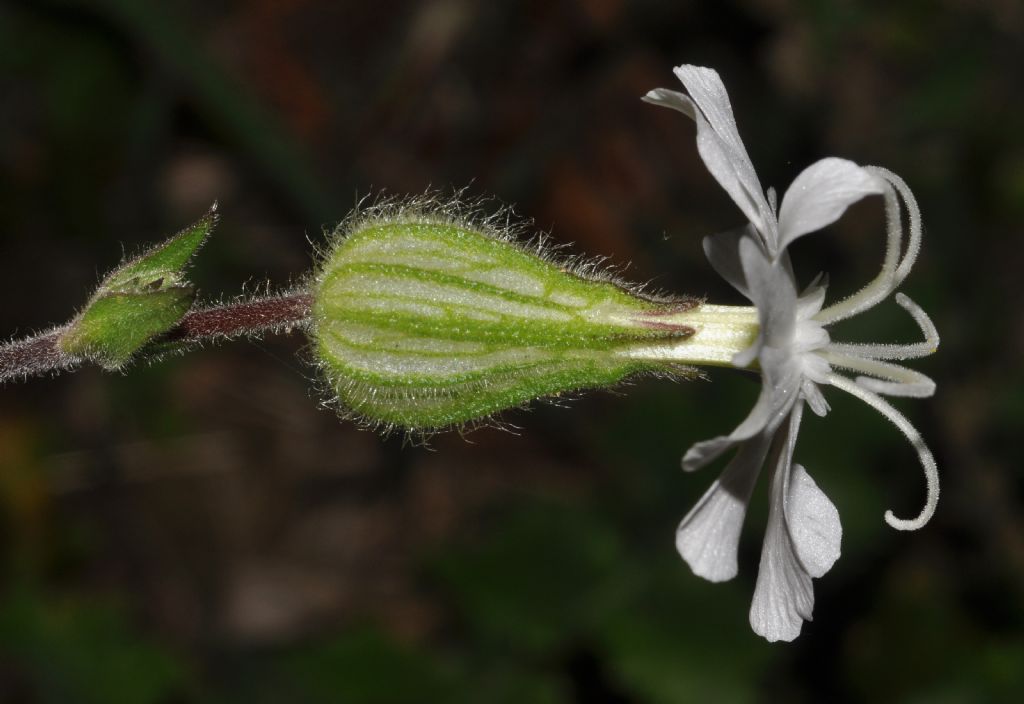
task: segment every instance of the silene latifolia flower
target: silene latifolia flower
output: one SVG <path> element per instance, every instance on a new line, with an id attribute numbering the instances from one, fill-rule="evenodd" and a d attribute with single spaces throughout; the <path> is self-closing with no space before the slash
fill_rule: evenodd
<path id="1" fill-rule="evenodd" d="M 566 259 L 540 241 L 523 242 L 505 217 L 482 218 L 471 208 L 432 196 L 374 206 L 353 216 L 336 231 L 310 286 L 312 353 L 322 371 L 330 404 L 367 425 L 422 435 L 449 428 L 465 428 L 542 397 L 558 397 L 584 389 L 608 387 L 643 374 L 684 377 L 697 365 L 733 366 L 758 372 L 764 384 L 752 412 L 731 434 L 695 444 L 682 459 L 686 470 L 696 469 L 735 449 L 722 474 L 678 527 L 677 548 L 696 574 L 712 581 L 730 580 L 737 572 L 737 546 L 751 491 L 765 463 L 771 471 L 771 508 L 750 619 L 755 631 L 770 640 L 793 640 L 813 611 L 812 578 L 824 575 L 839 556 L 841 533 L 838 511 L 801 466 L 793 463 L 794 446 L 804 407 L 821 416 L 830 410 L 820 388 L 831 385 L 860 398 L 893 422 L 912 442 L 924 467 L 928 490 L 924 510 L 914 519 L 885 518 L 894 528 L 910 530 L 925 524 L 935 510 L 939 490 L 935 463 L 917 431 L 882 396 L 930 396 L 936 387 L 926 376 L 893 363 L 934 353 L 939 337 L 924 311 L 900 293 L 894 297 L 919 325 L 925 340 L 912 345 L 833 343 L 827 327 L 877 305 L 892 294 L 908 274 L 920 247 L 921 223 L 915 200 L 902 180 L 886 170 L 828 157 L 802 171 L 777 205 L 773 190 L 763 191 L 738 133 L 727 94 L 717 72 L 685 65 L 675 70 L 690 95 L 656 89 L 645 100 L 680 111 L 696 123 L 698 150 L 706 166 L 749 220 L 743 229 L 705 239 L 705 251 L 712 264 L 753 306 L 714 306 L 689 297 L 652 296 L 584 260 Z M 850 205 L 869 195 L 880 195 L 886 208 L 888 237 L 881 273 L 857 294 L 824 307 L 826 284 L 822 276 L 799 292 L 787 249 L 795 240 L 835 222 Z"/>
<path id="2" fill-rule="evenodd" d="M 890 296 L 908 274 L 921 246 L 921 220 L 915 200 L 902 179 L 883 168 L 862 166 L 836 157 L 823 158 L 800 173 L 777 205 L 774 190 L 763 190 L 739 135 L 726 89 L 715 70 L 685 65 L 674 70 L 689 95 L 665 89 L 650 91 L 645 101 L 677 110 L 695 122 L 698 151 L 706 166 L 750 222 L 744 229 L 707 238 L 703 246 L 713 268 L 756 307 L 757 337 L 750 346 L 731 357 L 732 366 L 759 370 L 763 387 L 751 412 L 731 433 L 692 445 L 682 460 L 687 471 L 703 467 L 730 450 L 736 451 L 720 476 L 679 525 L 676 540 L 679 553 L 697 575 L 714 582 L 729 580 L 737 574 L 737 546 L 751 491 L 764 464 L 771 473 L 770 510 L 750 616 L 752 629 L 770 641 L 794 639 L 811 616 L 814 599 L 811 579 L 823 576 L 840 555 L 841 527 L 837 509 L 801 465 L 793 463 L 794 445 L 805 405 L 821 417 L 830 410 L 821 388 L 829 385 L 857 397 L 889 419 L 912 443 L 924 468 L 928 497 L 918 517 L 907 520 L 886 512 L 885 519 L 894 529 L 915 530 L 925 524 L 935 511 L 939 490 L 936 463 L 915 427 L 882 396 L 928 397 L 936 385 L 926 376 L 893 362 L 930 355 L 938 346 L 938 333 L 923 309 L 899 292 L 894 299 L 917 322 L 925 340 L 914 344 L 854 344 L 833 342 L 827 327 L 872 308 Z M 857 293 L 825 307 L 826 279 L 820 276 L 801 292 L 796 283 L 788 249 L 795 240 L 837 221 L 850 205 L 869 195 L 881 195 L 886 208 L 888 237 L 881 273 Z M 648 356 L 672 356 L 669 347 L 647 349 Z M 904 243 L 904 207 L 908 235 Z"/>

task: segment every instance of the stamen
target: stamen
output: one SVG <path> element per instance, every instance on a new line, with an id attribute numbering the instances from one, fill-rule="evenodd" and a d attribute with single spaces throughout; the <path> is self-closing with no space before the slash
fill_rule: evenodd
<path id="1" fill-rule="evenodd" d="M 936 384 L 929 377 L 914 370 L 895 364 L 836 352 L 830 347 L 818 352 L 830 365 L 871 375 L 877 378 L 857 377 L 856 383 L 861 386 L 877 393 L 894 396 L 924 398 L 934 394 Z"/>
<path id="2" fill-rule="evenodd" d="M 905 360 L 924 357 L 934 353 L 938 348 L 940 340 L 937 330 L 926 312 L 907 296 L 898 292 L 894 298 L 898 304 L 910 313 L 920 330 L 924 338 L 923 342 L 910 344 L 875 344 L 853 343 L 833 343 L 828 346 L 829 350 L 840 354 L 878 360 L 887 359 Z"/>
<path id="3" fill-rule="evenodd" d="M 878 167 L 866 166 L 865 169 L 885 181 L 889 186 L 884 193 L 884 197 L 887 233 L 887 239 L 885 256 L 883 264 L 883 271 L 895 272 L 899 265 L 899 255 L 902 248 L 902 210 L 894 188 L 887 176 L 892 173 Z"/>
<path id="4" fill-rule="evenodd" d="M 930 397 L 934 394 L 936 386 L 932 380 L 922 375 L 923 380 L 916 382 L 889 382 L 866 376 L 859 376 L 855 378 L 855 383 L 880 395 L 899 397 L 918 398 L 925 398 Z"/>
<path id="5" fill-rule="evenodd" d="M 925 475 L 927 489 L 926 502 L 918 516 L 912 519 L 898 519 L 891 510 L 886 511 L 884 518 L 891 527 L 898 530 L 916 530 L 924 526 L 934 514 L 939 497 L 939 480 L 936 462 L 932 454 L 925 444 L 920 434 L 913 426 L 906 417 L 875 393 L 834 372 L 827 377 L 830 384 L 860 399 L 879 412 L 897 427 L 907 438 L 916 450 Z"/>
<path id="6" fill-rule="evenodd" d="M 887 234 L 886 248 L 882 268 L 878 275 L 859 291 L 844 299 L 821 310 L 813 319 L 826 325 L 854 316 L 876 305 L 890 294 L 895 287 L 896 272 L 900 265 L 899 258 L 902 242 L 902 217 L 899 202 L 894 187 L 887 178 L 884 170 L 876 171 L 876 167 L 863 167 L 874 173 L 886 183 L 886 188 L 883 193 L 885 203 Z"/>
<path id="7" fill-rule="evenodd" d="M 896 271 L 894 286 L 898 286 L 908 275 L 919 253 L 922 236 L 922 222 L 919 208 L 915 197 L 903 179 L 894 173 L 882 167 L 866 167 L 888 181 L 899 193 L 907 209 L 908 218 L 909 234 L 907 249 Z"/>

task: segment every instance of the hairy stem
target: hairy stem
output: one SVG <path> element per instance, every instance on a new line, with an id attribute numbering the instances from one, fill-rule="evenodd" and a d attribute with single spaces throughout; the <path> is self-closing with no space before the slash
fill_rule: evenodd
<path id="1" fill-rule="evenodd" d="M 29 338 L 15 341 L 0 346 L 0 384 L 15 379 L 68 369 L 76 365 L 80 361 L 62 353 L 58 345 L 59 338 L 67 328 L 58 328 Z"/>
<path id="2" fill-rule="evenodd" d="M 189 311 L 174 328 L 156 339 L 155 343 L 190 343 L 219 338 L 228 338 L 269 331 L 284 330 L 303 324 L 309 315 L 313 297 L 305 292 L 281 296 L 233 303 Z"/>
<path id="3" fill-rule="evenodd" d="M 312 300 L 311 294 L 302 292 L 190 310 L 178 324 L 157 338 L 140 352 L 140 356 L 211 340 L 218 340 L 273 331 L 290 332 L 292 328 L 303 325 L 309 317 Z M 61 349 L 60 338 L 69 329 L 65 326 L 32 337 L 0 345 L 0 384 L 16 379 L 70 369 L 83 362 L 81 358 L 67 354 Z"/>

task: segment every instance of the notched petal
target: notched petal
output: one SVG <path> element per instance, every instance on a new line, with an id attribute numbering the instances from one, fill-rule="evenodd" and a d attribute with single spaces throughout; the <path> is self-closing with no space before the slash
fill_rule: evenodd
<path id="1" fill-rule="evenodd" d="M 681 523 L 676 534 L 676 546 L 679 553 L 696 575 L 712 582 L 720 582 L 732 579 L 737 573 L 737 554 L 738 544 L 747 506 L 746 501 L 723 489 L 717 479 L 706 494 Z"/>
<path id="2" fill-rule="evenodd" d="M 838 510 L 800 464 L 792 466 L 785 509 L 787 527 L 797 555 L 804 568 L 811 577 L 818 578 L 826 574 L 839 557 L 842 531 Z"/>
<path id="3" fill-rule="evenodd" d="M 676 75 L 706 118 L 709 126 L 736 155 L 737 166 L 743 170 L 750 179 L 748 187 L 759 195 L 763 193 L 744 145 L 740 137 L 728 93 L 718 73 L 711 68 L 688 65 L 681 65 L 673 70 Z"/>
<path id="4" fill-rule="evenodd" d="M 806 570 L 797 555 L 789 532 L 785 524 L 783 501 L 785 478 L 790 468 L 783 465 L 778 468 L 772 482 L 771 505 L 755 591 L 749 614 L 752 629 L 770 642 L 794 640 L 800 633 L 803 621 L 811 620 L 814 602 L 813 587 L 810 574 Z"/>
<path id="5" fill-rule="evenodd" d="M 649 91 L 642 99 L 643 101 L 651 104 L 676 110 L 686 115 L 692 119 L 695 119 L 695 106 L 689 97 L 679 92 L 661 88 Z"/>
<path id="6" fill-rule="evenodd" d="M 799 174 L 784 195 L 779 214 L 780 249 L 787 247 L 792 241 L 801 236 L 821 229 L 838 220 L 849 206 L 868 195 L 881 194 L 885 187 L 882 180 L 851 161 L 834 157 L 828 157 L 812 164 Z"/>
<path id="7" fill-rule="evenodd" d="M 737 441 L 728 436 L 719 436 L 711 439 L 697 442 L 688 449 L 684 455 L 681 463 L 684 471 L 691 472 L 702 468 L 719 457 L 725 452 L 736 445 Z"/>
<path id="8" fill-rule="evenodd" d="M 752 630 L 769 641 L 792 641 L 800 634 L 803 621 L 812 619 L 814 599 L 811 577 L 803 568 L 793 549 L 788 537 L 781 527 L 766 534 L 757 582 L 749 616 Z"/>
<path id="9" fill-rule="evenodd" d="M 749 225 L 743 227 L 709 236 L 703 238 L 703 247 L 706 257 L 716 272 L 745 297 L 750 299 L 749 291 L 739 253 L 739 243 L 742 237 L 755 237 Z"/>
<path id="10" fill-rule="evenodd" d="M 750 297 L 757 307 L 763 336 L 766 345 L 779 348 L 787 348 L 794 334 L 796 319 L 796 283 L 781 261 L 773 261 L 758 241 L 745 237 L 739 240 L 739 255 L 746 281 L 749 287 Z"/>
<path id="11" fill-rule="evenodd" d="M 696 443 L 689 448 L 682 459 L 682 466 L 685 471 L 694 471 L 707 465 L 728 450 L 759 435 L 770 435 L 787 409 L 788 401 L 785 394 L 779 394 L 767 386 L 763 386 L 757 401 L 746 418 L 728 436 L 720 436 Z"/>
<path id="12" fill-rule="evenodd" d="M 737 549 L 749 499 L 767 452 L 767 441 L 759 436 L 741 445 L 738 453 L 700 500 L 681 522 L 676 534 L 676 548 L 696 575 L 713 582 L 727 581 L 737 574 Z"/>
<path id="13" fill-rule="evenodd" d="M 774 218 L 769 210 L 755 172 L 737 131 L 727 94 L 716 73 L 709 69 L 685 66 L 675 69 L 676 74 L 688 89 L 692 86 L 691 97 L 661 88 L 650 92 L 643 98 L 646 102 L 680 111 L 695 121 L 697 128 L 697 143 L 698 151 L 707 168 L 748 219 L 762 233 L 766 231 L 766 225 L 770 218 L 772 245 L 776 236 Z M 684 78 L 693 72 L 694 79 Z"/>

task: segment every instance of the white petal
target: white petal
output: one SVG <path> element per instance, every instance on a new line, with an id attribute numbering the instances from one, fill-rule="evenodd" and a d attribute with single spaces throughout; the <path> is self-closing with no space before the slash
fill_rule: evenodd
<path id="1" fill-rule="evenodd" d="M 737 574 L 737 550 L 741 531 L 751 493 L 767 452 L 767 436 L 760 435 L 742 444 L 737 454 L 700 500 L 681 522 L 676 534 L 676 548 L 696 575 L 713 582 L 727 581 Z"/>
<path id="2" fill-rule="evenodd" d="M 758 310 L 760 326 L 765 345 L 782 349 L 788 347 L 795 331 L 797 298 L 795 283 L 785 261 L 773 259 L 756 240 L 744 236 L 739 242 L 740 259 L 750 293 L 750 298 L 755 304 Z"/>
<path id="3" fill-rule="evenodd" d="M 771 505 L 767 530 L 763 546 L 758 576 L 749 616 L 752 629 L 760 635 L 770 641 L 791 641 L 799 635 L 804 620 L 811 620 L 814 601 L 812 581 L 796 554 L 783 517 L 782 492 L 783 474 L 788 472 L 788 468 L 778 468 L 772 482 Z"/>
<path id="4" fill-rule="evenodd" d="M 770 494 L 770 506 L 768 524 L 763 545 L 758 576 L 749 616 L 752 630 L 770 641 L 791 641 L 799 635 L 803 621 L 811 619 L 814 601 L 813 588 L 810 575 L 800 561 L 786 523 L 786 501 L 793 448 L 801 414 L 801 405 L 797 404 L 794 408 L 789 425 L 776 435 L 772 448 L 775 464 Z"/>
<path id="5" fill-rule="evenodd" d="M 743 146 L 735 132 L 735 123 L 732 128 L 733 139 L 727 140 L 723 138 L 705 116 L 700 106 L 684 94 L 664 89 L 655 89 L 643 97 L 646 102 L 677 110 L 695 121 L 697 129 L 697 145 L 699 154 L 712 175 L 730 196 L 747 218 L 760 232 L 764 232 L 767 206 L 755 173 Z M 731 120 L 731 109 L 726 95 L 726 104 Z M 774 219 L 771 223 L 774 241 Z"/>
<path id="6" fill-rule="evenodd" d="M 785 509 L 787 525 L 798 557 L 804 568 L 812 578 L 824 576 L 839 557 L 842 529 L 837 509 L 800 464 L 794 464 L 790 476 Z"/>
<path id="7" fill-rule="evenodd" d="M 754 236 L 749 225 L 740 228 L 705 237 L 703 241 L 703 248 L 706 256 L 715 271 L 744 296 L 750 298 L 749 292 L 739 255 L 739 240 L 745 236 L 750 237 Z"/>
<path id="8" fill-rule="evenodd" d="M 748 415 L 729 435 L 717 437 L 696 443 L 689 448 L 682 459 L 682 466 L 685 471 L 694 471 L 707 465 L 728 450 L 764 432 L 770 435 L 785 416 L 796 396 L 795 389 L 784 388 L 781 391 L 767 384 L 762 386 L 758 399 Z"/>
<path id="9" fill-rule="evenodd" d="M 690 98 L 684 94 L 679 92 L 661 88 L 649 91 L 642 99 L 642 100 L 651 104 L 676 110 L 686 115 L 692 119 L 695 119 L 696 108 Z"/>
<path id="10" fill-rule="evenodd" d="M 696 442 L 687 450 L 682 459 L 682 467 L 684 471 L 691 472 L 702 468 L 716 459 L 729 449 L 734 447 L 742 440 L 736 440 L 729 436 L 719 436 L 706 440 Z"/>
<path id="11" fill-rule="evenodd" d="M 706 118 L 710 126 L 731 149 L 741 156 L 747 165 L 751 164 L 738 130 L 728 93 L 720 76 L 715 70 L 705 67 L 684 64 L 675 68 L 674 73 L 683 84 L 689 94 Z M 758 183 L 757 192 L 762 191 Z"/>
<path id="12" fill-rule="evenodd" d="M 792 241 L 801 236 L 818 230 L 838 220 L 849 206 L 868 195 L 883 193 L 884 185 L 881 180 L 853 162 L 843 159 L 831 157 L 820 160 L 806 168 L 793 182 L 784 196 L 779 214 L 779 248 L 784 250 Z"/>
<path id="13" fill-rule="evenodd" d="M 887 184 L 883 194 L 887 229 L 886 247 L 882 267 L 878 275 L 858 292 L 827 307 L 815 315 L 815 319 L 824 324 L 830 324 L 853 316 L 870 309 L 890 295 L 898 285 L 897 275 L 901 267 L 901 253 L 903 234 L 903 218 L 901 211 L 900 199 L 896 184 L 892 179 L 896 179 L 902 184 L 901 180 L 893 174 L 877 167 L 864 167 L 869 172 Z M 921 234 L 919 216 L 915 221 L 913 214 L 919 215 L 915 204 L 910 213 L 911 234 L 908 253 L 902 261 L 912 261 L 920 244 Z M 908 190 L 906 197 L 912 201 L 913 197 Z"/>
<path id="14" fill-rule="evenodd" d="M 763 345 L 763 335 L 759 332 L 758 336 L 754 344 L 747 348 L 733 355 L 730 361 L 733 366 L 740 369 L 745 369 L 751 365 L 760 355 Z"/>
<path id="15" fill-rule="evenodd" d="M 766 216 L 767 206 L 759 192 L 751 193 L 745 181 L 750 181 L 750 176 L 745 175 L 745 167 L 733 151 L 708 127 L 705 119 L 698 113 L 695 121 L 698 129 L 697 140 L 698 152 L 709 171 L 719 184 L 725 190 L 755 228 L 770 243 L 774 243 L 776 237 L 773 217 Z"/>
<path id="16" fill-rule="evenodd" d="M 728 151 L 730 163 L 751 204 L 756 208 L 756 217 L 747 217 L 757 228 L 769 238 L 769 245 L 774 246 L 775 235 L 773 211 L 769 208 L 755 171 L 738 131 L 728 93 L 718 73 L 710 68 L 687 65 L 681 65 L 673 70 L 700 110 L 717 139 Z M 747 215 L 745 207 L 732 191 L 727 189 Z M 708 162 L 708 156 L 702 151 L 702 156 L 711 171 L 716 172 Z M 765 226 L 771 220 L 771 234 L 765 233 Z"/>

